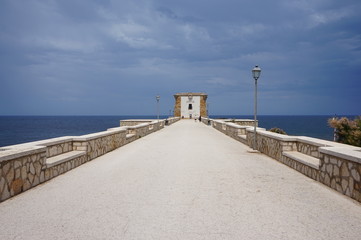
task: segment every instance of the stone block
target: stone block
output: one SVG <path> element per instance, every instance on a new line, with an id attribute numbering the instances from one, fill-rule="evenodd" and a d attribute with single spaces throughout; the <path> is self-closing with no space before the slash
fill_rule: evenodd
<path id="1" fill-rule="evenodd" d="M 336 185 L 336 189 L 337 191 L 342 193 L 343 192 L 342 189 L 341 185 L 338 183 Z"/>
<path id="2" fill-rule="evenodd" d="M 35 186 L 39 184 L 40 182 L 40 176 L 35 176 L 34 178 L 33 185 L 31 186 Z"/>
<path id="3" fill-rule="evenodd" d="M 333 166 L 333 175 L 335 176 L 339 176 L 339 168 L 337 166 Z"/>
<path id="4" fill-rule="evenodd" d="M 0 176 L 0 195 L 5 187 L 6 182 L 4 178 Z"/>
<path id="5" fill-rule="evenodd" d="M 322 172 L 325 172 L 326 170 L 326 165 L 327 164 L 323 163 L 320 168 L 321 173 Z"/>
<path id="6" fill-rule="evenodd" d="M 351 176 L 349 179 L 349 184 L 348 185 L 351 192 L 355 191 L 354 190 L 354 180 Z"/>
<path id="7" fill-rule="evenodd" d="M 5 184 L 5 188 L 4 188 L 2 193 L 0 197 L 2 198 L 0 200 L 3 201 L 9 198 L 10 198 L 11 195 L 9 190 L 7 186 Z"/>
<path id="8" fill-rule="evenodd" d="M 52 178 L 51 171 L 51 169 L 46 169 L 45 172 L 45 179 L 46 181 Z"/>
<path id="9" fill-rule="evenodd" d="M 60 145 L 58 146 L 57 147 L 57 154 L 59 154 L 63 153 L 63 149 L 61 145 Z"/>
<path id="10" fill-rule="evenodd" d="M 352 169 L 351 172 L 352 178 L 356 181 L 360 181 L 360 175 L 357 171 L 356 169 Z"/>
<path id="11" fill-rule="evenodd" d="M 32 162 L 30 165 L 30 173 L 34 175 L 35 175 L 36 171 L 35 170 L 34 164 Z"/>
<path id="12" fill-rule="evenodd" d="M 14 161 L 14 169 L 17 169 L 21 167 L 22 165 L 22 164 L 21 160 L 18 160 Z"/>
<path id="13" fill-rule="evenodd" d="M 77 149 L 75 150 L 82 151 L 87 151 L 87 147 L 85 146 L 79 146 L 75 148 Z"/>
<path id="14" fill-rule="evenodd" d="M 324 184 L 327 184 L 325 185 L 330 186 L 330 178 L 328 174 L 325 174 Z"/>
<path id="15" fill-rule="evenodd" d="M 29 158 L 28 157 L 24 157 L 22 160 L 22 166 L 25 166 L 26 164 L 29 160 Z"/>
<path id="16" fill-rule="evenodd" d="M 348 187 L 348 181 L 344 179 L 342 179 L 341 184 L 343 192 L 345 192 Z"/>
<path id="17" fill-rule="evenodd" d="M 23 191 L 25 191 L 31 188 L 31 184 L 30 184 L 29 180 L 25 180 L 27 181 L 24 181 L 23 187 Z"/>
<path id="18" fill-rule="evenodd" d="M 32 184 L 34 179 L 34 175 L 30 173 L 28 173 L 28 179 L 31 184 Z"/>
<path id="19" fill-rule="evenodd" d="M 35 171 L 37 176 L 39 176 L 41 171 L 41 166 L 39 162 L 35 162 L 34 165 Z"/>
<path id="20" fill-rule="evenodd" d="M 332 175 L 332 168 L 333 166 L 329 164 L 326 166 L 326 172 L 330 175 Z"/>
<path id="21" fill-rule="evenodd" d="M 45 174 L 43 170 L 40 174 L 40 181 L 41 183 L 45 181 Z"/>
<path id="22" fill-rule="evenodd" d="M 58 154 L 57 147 L 56 146 L 52 146 L 49 150 L 49 156 L 54 156 Z"/>
<path id="23" fill-rule="evenodd" d="M 333 178 L 331 181 L 331 185 L 330 183 L 331 188 L 336 189 L 336 180 Z"/>
<path id="24" fill-rule="evenodd" d="M 331 164 L 332 164 L 336 165 L 337 163 L 337 159 L 333 158 L 330 159 Z"/>
<path id="25" fill-rule="evenodd" d="M 37 155 L 33 154 L 35 155 L 31 155 L 31 156 L 30 159 L 31 157 L 31 162 L 34 162 L 38 160 L 38 159 Z"/>
<path id="26" fill-rule="evenodd" d="M 20 194 L 18 193 L 22 192 L 23 180 L 19 178 L 18 178 L 14 180 L 11 185 L 11 188 L 15 195 L 16 194 Z"/>
<path id="27" fill-rule="evenodd" d="M 337 166 L 340 167 L 341 167 L 342 163 L 342 161 L 340 160 L 337 161 Z"/>
<path id="28" fill-rule="evenodd" d="M 345 177 L 349 177 L 350 175 L 350 173 L 346 163 L 343 163 L 341 167 L 341 176 Z"/>
<path id="29" fill-rule="evenodd" d="M 10 183 L 14 180 L 15 174 L 14 169 L 10 169 L 6 175 L 6 179 L 8 183 Z"/>
<path id="30" fill-rule="evenodd" d="M 21 169 L 21 177 L 23 180 L 27 179 L 27 175 L 26 166 L 23 166 Z"/>
<path id="31" fill-rule="evenodd" d="M 351 170 L 353 168 L 353 164 L 349 162 L 348 165 L 349 170 Z"/>
<path id="32" fill-rule="evenodd" d="M 3 174 L 6 175 L 11 167 L 12 163 L 11 165 L 11 162 L 7 162 L 7 163 L 3 165 L 2 170 L 3 170 Z"/>

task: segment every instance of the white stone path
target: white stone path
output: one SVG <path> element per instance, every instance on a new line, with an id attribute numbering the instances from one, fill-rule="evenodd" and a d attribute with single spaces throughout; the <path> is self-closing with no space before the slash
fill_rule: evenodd
<path id="1" fill-rule="evenodd" d="M 0 204 L 0 239 L 133 239 L 289 239 L 361 239 L 361 205 L 354 201 L 314 181 L 266 156 L 247 152 L 248 147 L 203 124 L 189 120 L 183 120 L 173 125 L 120 148 L 37 187 Z"/>

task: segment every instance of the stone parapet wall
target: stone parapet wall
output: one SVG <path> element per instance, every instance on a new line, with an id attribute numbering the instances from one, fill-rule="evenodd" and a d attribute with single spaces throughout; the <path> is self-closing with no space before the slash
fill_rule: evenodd
<path id="1" fill-rule="evenodd" d="M 256 121 L 249 119 L 226 119 L 223 121 L 230 123 L 234 123 L 241 126 L 253 126 L 254 128 L 254 122 Z M 258 126 L 258 119 L 256 122 L 256 126 Z"/>
<path id="2" fill-rule="evenodd" d="M 46 156 L 46 147 L 34 147 L 26 150 L 26 154 L 16 154 L 15 159 L 7 159 L 4 161 L 0 161 L 0 202 L 29 189 L 36 186 L 44 180 L 45 176 L 43 172 Z M 16 150 L 7 150 L 13 152 Z"/>
<path id="3" fill-rule="evenodd" d="M 356 147 L 351 147 L 347 148 L 338 146 L 332 147 L 327 146 L 323 147 L 320 147 L 321 162 L 320 169 L 320 182 L 356 200 L 361 202 L 361 178 L 360 180 L 361 172 L 361 149 Z"/>
<path id="4" fill-rule="evenodd" d="M 106 153 L 116 149 L 139 138 L 164 128 L 165 124 L 165 120 L 156 121 L 152 120 L 143 121 L 131 120 L 131 124 L 136 122 L 139 124 L 130 126 L 111 128 L 106 131 L 74 137 L 62 137 L 3 147 L 0 148 L 0 202 L 38 185 L 85 163 Z M 171 118 L 169 124 L 175 123 L 180 118 Z"/>
<path id="5" fill-rule="evenodd" d="M 56 165 L 50 167 L 46 165 L 43 167 L 45 168 L 41 173 L 41 182 L 39 183 L 42 183 L 60 175 L 87 162 L 89 160 L 86 154 L 83 155 L 69 160 Z M 44 174 L 44 178 L 42 178 L 43 172 Z M 26 189 L 22 190 L 25 191 L 25 190 Z"/>
<path id="6" fill-rule="evenodd" d="M 73 143 L 73 147 L 74 151 L 85 151 L 87 154 L 87 161 L 91 160 L 100 156 L 115 149 L 120 147 L 125 144 L 126 129 L 121 129 L 117 130 L 111 130 L 93 134 L 85 135 L 78 137 L 74 138 Z"/>
<path id="7" fill-rule="evenodd" d="M 333 189 L 360 202 L 361 202 L 361 148 L 329 141 L 313 138 L 301 136 L 288 136 L 266 131 L 265 129 L 257 128 L 257 145 L 256 149 L 260 152 L 267 155 L 313 179 L 320 182 Z M 254 127 L 247 127 L 241 128 L 234 121 L 203 118 L 202 122 L 213 127 L 219 131 L 251 147 L 252 149 L 254 142 Z"/>
<path id="8" fill-rule="evenodd" d="M 168 125 L 170 125 L 180 120 L 182 118 L 178 117 L 172 117 L 167 119 L 168 121 Z"/>
<path id="9" fill-rule="evenodd" d="M 151 123 L 151 122 L 156 120 L 152 119 L 129 119 L 127 120 L 120 120 L 120 124 L 121 128 L 123 126 L 133 126 L 144 123 Z"/>

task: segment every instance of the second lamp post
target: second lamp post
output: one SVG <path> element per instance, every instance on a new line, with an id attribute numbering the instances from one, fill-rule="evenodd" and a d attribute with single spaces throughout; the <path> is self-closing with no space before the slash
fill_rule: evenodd
<path id="1" fill-rule="evenodd" d="M 157 119 L 159 123 L 159 104 L 160 96 L 158 95 L 156 96 L 157 104 Z"/>
<path id="2" fill-rule="evenodd" d="M 257 135 L 256 131 L 257 125 L 257 81 L 260 76 L 261 72 L 261 68 L 260 68 L 257 66 L 255 66 L 252 70 L 252 74 L 255 81 L 255 91 L 254 108 L 254 140 L 253 149 L 256 150 L 257 150 Z"/>

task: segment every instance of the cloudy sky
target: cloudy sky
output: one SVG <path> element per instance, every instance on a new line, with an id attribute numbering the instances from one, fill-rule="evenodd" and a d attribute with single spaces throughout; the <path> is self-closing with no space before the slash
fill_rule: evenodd
<path id="1" fill-rule="evenodd" d="M 167 114 L 174 104 L 173 94 L 180 92 L 206 92 L 208 96 L 210 114 L 234 114 L 245 115 L 253 113 L 254 87 L 251 70 L 257 64 L 263 69 L 258 83 L 259 115 L 339 114 L 361 114 L 361 0 L 183 0 L 179 1 L 161 0 L 0 0 L 0 115 L 153 115 L 156 111 L 156 94 L 161 96 L 161 112 Z"/>

